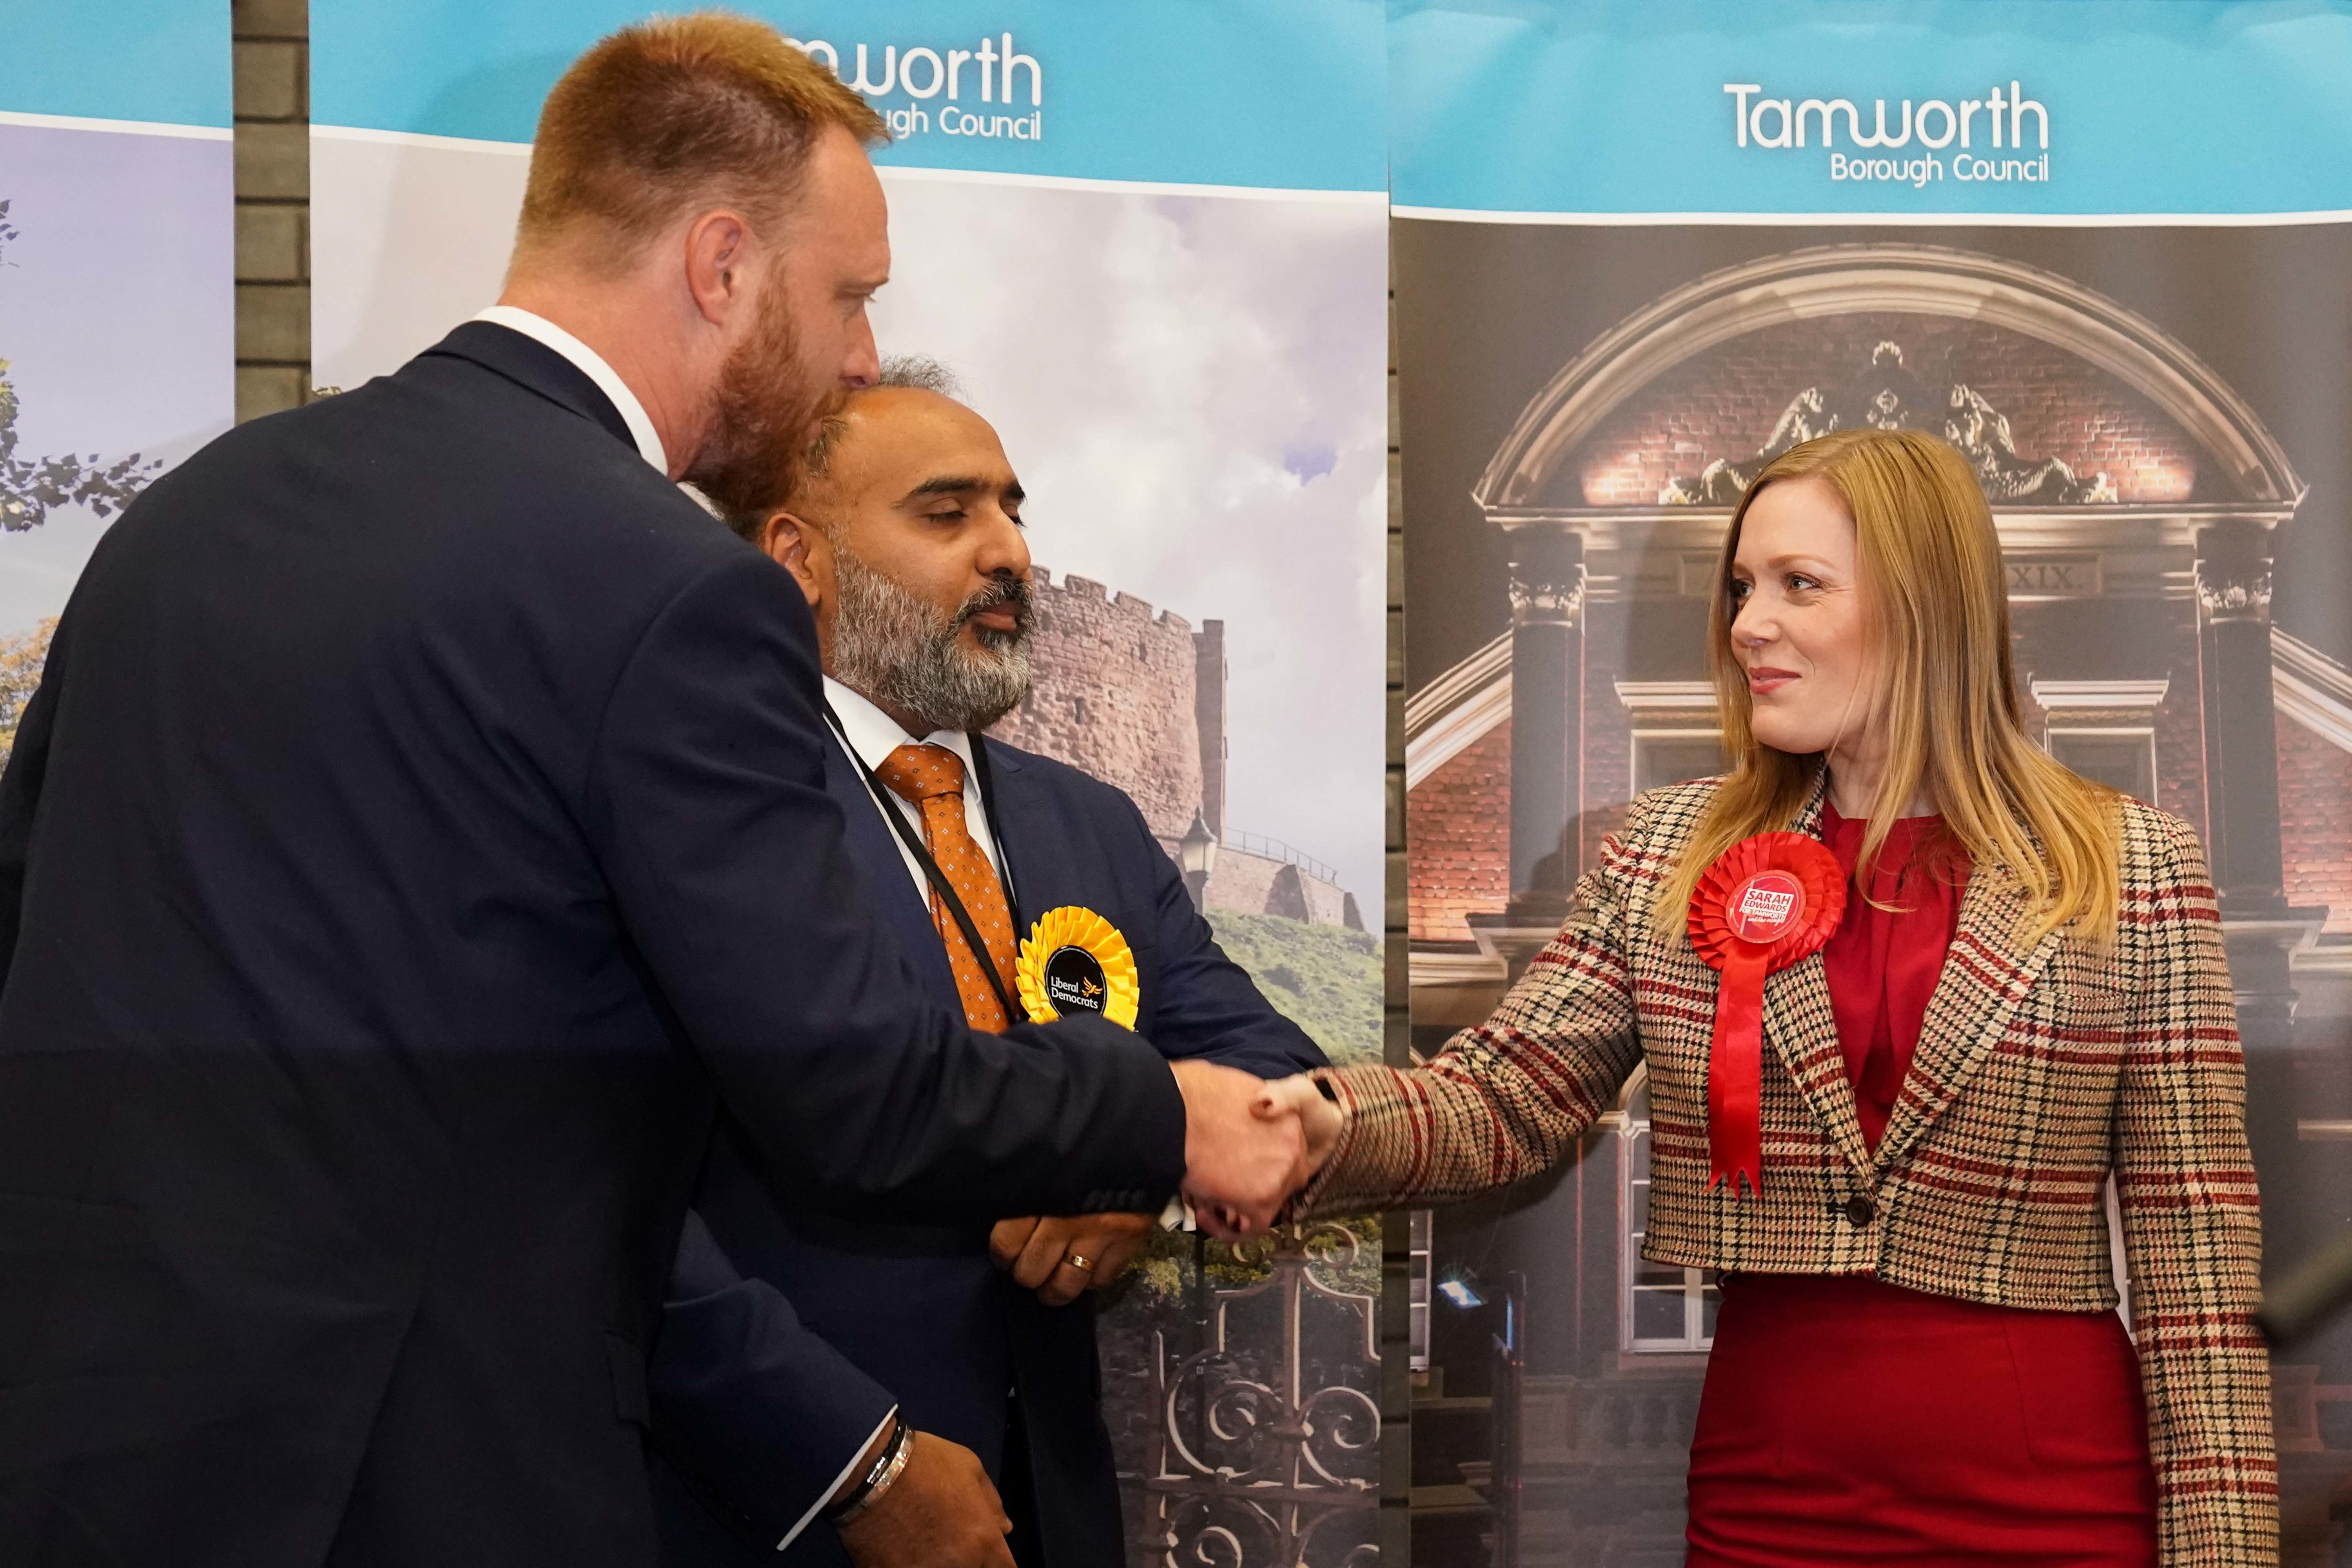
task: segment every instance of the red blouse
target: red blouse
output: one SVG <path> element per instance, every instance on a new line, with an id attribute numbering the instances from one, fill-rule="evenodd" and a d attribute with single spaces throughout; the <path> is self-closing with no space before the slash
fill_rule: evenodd
<path id="1" fill-rule="evenodd" d="M 1970 864 L 1965 851 L 1945 836 L 1940 816 L 1898 819 L 1881 847 L 1867 889 L 1855 872 L 1868 823 L 1845 819 L 1824 802 L 1821 822 L 1823 839 L 1851 879 L 1844 915 L 1823 951 L 1827 984 L 1860 1121 L 1869 1147 L 1874 1151 L 1893 1113 L 1956 927 Z"/>

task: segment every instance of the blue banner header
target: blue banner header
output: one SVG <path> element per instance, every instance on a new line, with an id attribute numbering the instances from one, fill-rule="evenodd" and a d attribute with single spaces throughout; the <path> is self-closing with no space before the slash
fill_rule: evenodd
<path id="1" fill-rule="evenodd" d="M 1557 4 L 1396 4 L 1390 26 L 1393 200 L 1400 208 L 1535 215 L 2000 215 L 2010 220 L 2132 215 L 2259 215 L 2352 212 L 2352 7 L 2339 0 L 1756 0 L 1736 6 L 1686 0 L 1557 0 Z"/>
<path id="2" fill-rule="evenodd" d="M 226 129 L 233 125 L 230 22 L 221 0 L 10 0 L 0 11 L 0 111 Z"/>
<path id="3" fill-rule="evenodd" d="M 916 0 L 883 6 L 834 1 L 788 5 L 760 0 L 740 8 L 773 22 L 859 90 L 891 121 L 895 141 L 876 161 L 889 165 L 1182 184 L 1356 191 L 1385 190 L 1382 11 L 1379 0 L 1296 0 L 1243 6 L 1209 0 Z M 573 58 L 598 37 L 650 12 L 642 0 L 312 0 L 313 119 L 319 124 L 516 142 L 530 141 L 544 94 Z"/>

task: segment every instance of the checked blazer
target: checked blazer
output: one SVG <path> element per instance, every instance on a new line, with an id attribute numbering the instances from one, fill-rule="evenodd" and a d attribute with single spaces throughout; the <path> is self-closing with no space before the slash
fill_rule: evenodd
<path id="1" fill-rule="evenodd" d="M 2116 942 L 2102 952 L 2062 932 L 2028 942 L 2025 900 L 2000 874 L 1973 875 L 1900 1099 L 1874 1156 L 1859 1126 L 1819 953 L 1770 977 L 1765 984 L 1761 1195 L 1710 1192 L 1706 1089 L 1717 977 L 1683 937 L 1653 931 L 1653 901 L 1712 795 L 1713 780 L 1646 793 L 1577 888 L 1566 923 L 1486 1023 L 1459 1034 L 1424 1068 L 1351 1068 L 1321 1072 L 1346 1116 L 1338 1144 L 1296 1205 L 1298 1212 L 1357 1210 L 1465 1197 L 1543 1170 L 1566 1157 L 1644 1062 L 1654 1121 L 1645 1256 L 1663 1263 L 1762 1273 L 1858 1274 L 1941 1296 L 2019 1308 L 2088 1312 L 2115 1306 L 2104 1185 L 2117 1183 L 2167 1564 L 2220 1568 L 2275 1563 L 2276 1492 L 2266 1353 L 2251 1318 L 2258 1303 L 2260 1209 L 2243 1126 L 2243 1068 L 2213 888 L 2195 835 L 2178 819 L 2136 802 L 2121 802 L 2121 899 Z M 1790 826 L 1819 837 L 1822 785 Z"/>

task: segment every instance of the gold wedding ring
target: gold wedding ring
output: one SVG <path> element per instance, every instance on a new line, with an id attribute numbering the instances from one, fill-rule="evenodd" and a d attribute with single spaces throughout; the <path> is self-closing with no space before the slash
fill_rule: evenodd
<path id="1" fill-rule="evenodd" d="M 1066 1254 L 1064 1263 L 1068 1267 L 1090 1273 L 1096 1266 L 1096 1261 L 1077 1253 Z"/>

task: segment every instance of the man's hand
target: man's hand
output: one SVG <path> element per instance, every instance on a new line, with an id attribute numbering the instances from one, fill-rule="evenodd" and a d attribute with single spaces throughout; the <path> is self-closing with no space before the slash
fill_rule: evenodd
<path id="1" fill-rule="evenodd" d="M 1004 1536 L 1012 1527 L 992 1484 L 973 1451 L 945 1439 L 918 1431 L 905 1468 L 885 1494 L 858 1518 L 839 1529 L 839 1539 L 856 1568 L 1016 1568 Z"/>
<path id="2" fill-rule="evenodd" d="M 1184 1101 L 1187 1118 L 1184 1191 L 1213 1232 L 1230 1240 L 1265 1230 L 1285 1201 L 1307 1177 L 1304 1136 L 1297 1113 L 1286 1106 L 1260 1109 L 1265 1082 L 1248 1073 L 1195 1058 L 1171 1063 Z"/>
<path id="3" fill-rule="evenodd" d="M 999 1222 L 992 1230 L 989 1247 L 995 1262 L 1048 1306 L 1066 1306 L 1087 1289 L 1101 1289 L 1116 1282 L 1140 1251 L 1153 1222 L 1150 1216 L 1122 1214 L 1097 1214 L 1065 1218 L 1016 1218 Z M 1089 1269 L 1073 1266 L 1072 1258 L 1082 1258 L 1092 1265 Z"/>

